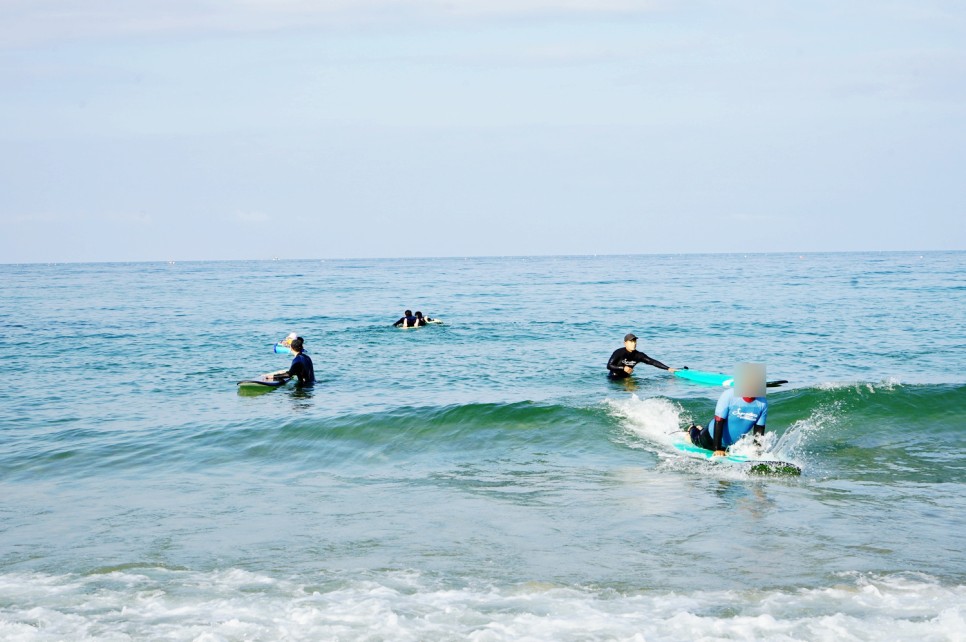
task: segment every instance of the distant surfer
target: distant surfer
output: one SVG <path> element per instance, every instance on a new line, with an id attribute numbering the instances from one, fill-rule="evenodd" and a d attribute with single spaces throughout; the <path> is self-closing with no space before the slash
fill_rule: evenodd
<path id="1" fill-rule="evenodd" d="M 288 379 L 296 376 L 298 380 L 297 386 L 306 387 L 311 386 L 315 383 L 314 368 L 311 358 L 304 351 L 304 339 L 301 337 L 297 337 L 291 341 L 290 348 L 296 355 L 293 360 L 289 370 L 275 377 Z"/>
<path id="2" fill-rule="evenodd" d="M 635 366 L 641 362 L 673 373 L 678 369 L 672 368 L 636 349 L 638 339 L 634 334 L 630 333 L 624 336 L 624 346 L 614 351 L 607 364 L 609 375 L 614 378 L 625 378 L 631 375 Z"/>
<path id="3" fill-rule="evenodd" d="M 704 449 L 714 451 L 714 456 L 725 456 L 727 449 L 752 430 L 756 440 L 765 434 L 768 404 L 766 396 L 765 368 L 763 364 L 746 363 L 738 365 L 733 388 L 729 388 L 720 396 L 716 405 L 714 418 L 708 425 L 702 428 L 692 424 L 688 431 L 692 443 Z"/>
<path id="4" fill-rule="evenodd" d="M 428 316 L 424 316 L 419 310 L 413 314 L 411 310 L 406 310 L 403 317 L 396 321 L 393 325 L 394 327 L 411 328 L 416 328 L 425 326 L 431 323 L 439 323 L 439 321 Z"/>
<path id="5" fill-rule="evenodd" d="M 393 324 L 393 327 L 401 327 L 406 328 L 413 327 L 417 327 L 418 318 L 414 316 L 411 310 L 407 309 L 404 313 L 404 316 L 402 317 Z"/>

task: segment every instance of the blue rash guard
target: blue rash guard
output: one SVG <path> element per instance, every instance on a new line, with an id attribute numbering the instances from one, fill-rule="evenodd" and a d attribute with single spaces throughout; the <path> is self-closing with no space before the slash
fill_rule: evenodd
<path id="1" fill-rule="evenodd" d="M 298 386 L 310 386 L 315 383 L 314 368 L 311 358 L 303 352 L 295 356 L 288 371 L 289 376 L 298 377 Z"/>
<path id="2" fill-rule="evenodd" d="M 733 389 L 728 389 L 720 397 L 715 408 L 715 416 L 725 419 L 725 424 L 721 440 L 721 448 L 725 449 L 732 445 L 756 426 L 764 427 L 766 423 L 768 403 L 765 397 L 757 397 L 748 402 L 740 397 L 735 397 Z M 713 418 L 707 428 L 711 437 L 715 439 L 715 422 Z"/>

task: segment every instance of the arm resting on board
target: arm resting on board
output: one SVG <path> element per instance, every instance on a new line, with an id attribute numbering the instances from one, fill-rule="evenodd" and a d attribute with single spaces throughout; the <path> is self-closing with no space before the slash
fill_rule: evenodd
<path id="1" fill-rule="evenodd" d="M 714 432 L 713 441 L 715 454 L 725 454 L 724 448 L 722 446 L 722 442 L 723 434 L 726 423 L 725 419 L 716 415 L 714 418 Z"/>

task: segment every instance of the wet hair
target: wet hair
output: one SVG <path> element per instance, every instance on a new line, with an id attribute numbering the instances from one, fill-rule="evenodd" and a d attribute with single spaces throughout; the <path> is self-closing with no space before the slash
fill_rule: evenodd
<path id="1" fill-rule="evenodd" d="M 418 311 L 414 313 L 417 318 L 423 318 L 422 312 Z"/>
<path id="2" fill-rule="evenodd" d="M 404 313 L 404 316 L 412 316 L 412 311 L 407 309 Z"/>
<path id="3" fill-rule="evenodd" d="M 300 354 L 303 350 L 304 339 L 301 337 L 296 337 L 291 343 L 291 349 Z"/>

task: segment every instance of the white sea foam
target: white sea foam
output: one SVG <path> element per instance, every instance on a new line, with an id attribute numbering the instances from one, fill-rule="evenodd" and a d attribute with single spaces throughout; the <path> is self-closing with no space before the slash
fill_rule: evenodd
<path id="1" fill-rule="evenodd" d="M 833 428 L 840 423 L 842 401 L 834 401 L 819 406 L 806 418 L 796 421 L 784 431 L 782 435 L 768 449 L 778 457 L 788 460 L 797 459 L 800 465 L 806 456 L 807 444 L 811 436 L 819 432 Z M 774 432 L 770 436 L 774 438 Z"/>
<path id="2" fill-rule="evenodd" d="M 320 577 L 316 584 L 276 579 L 236 570 L 207 573 L 146 569 L 138 573 L 120 572 L 91 576 L 28 574 L 0 575 L 0 639 L 15 641 L 94 639 L 124 640 L 155 639 L 210 641 L 251 640 L 548 640 L 687 640 L 718 639 L 801 640 L 966 640 L 966 585 L 946 585 L 926 575 L 844 575 L 826 587 L 684 593 L 557 586 L 535 583 L 513 586 L 444 587 L 416 573 L 388 573 L 363 579 Z"/>
<path id="3" fill-rule="evenodd" d="M 687 422 L 691 420 L 679 405 L 665 398 L 647 398 L 642 400 L 636 394 L 631 397 L 619 400 L 609 400 L 605 402 L 609 407 L 612 413 L 625 420 L 624 424 L 627 430 L 637 437 L 642 438 L 650 442 L 669 446 L 672 442 L 671 437 L 681 431 L 682 421 Z"/>
<path id="4" fill-rule="evenodd" d="M 848 381 L 837 381 L 824 382 L 817 385 L 817 388 L 821 390 L 835 390 L 852 389 L 858 392 L 866 392 L 874 394 L 878 391 L 892 391 L 903 383 L 896 377 L 889 377 L 878 382 Z"/>

